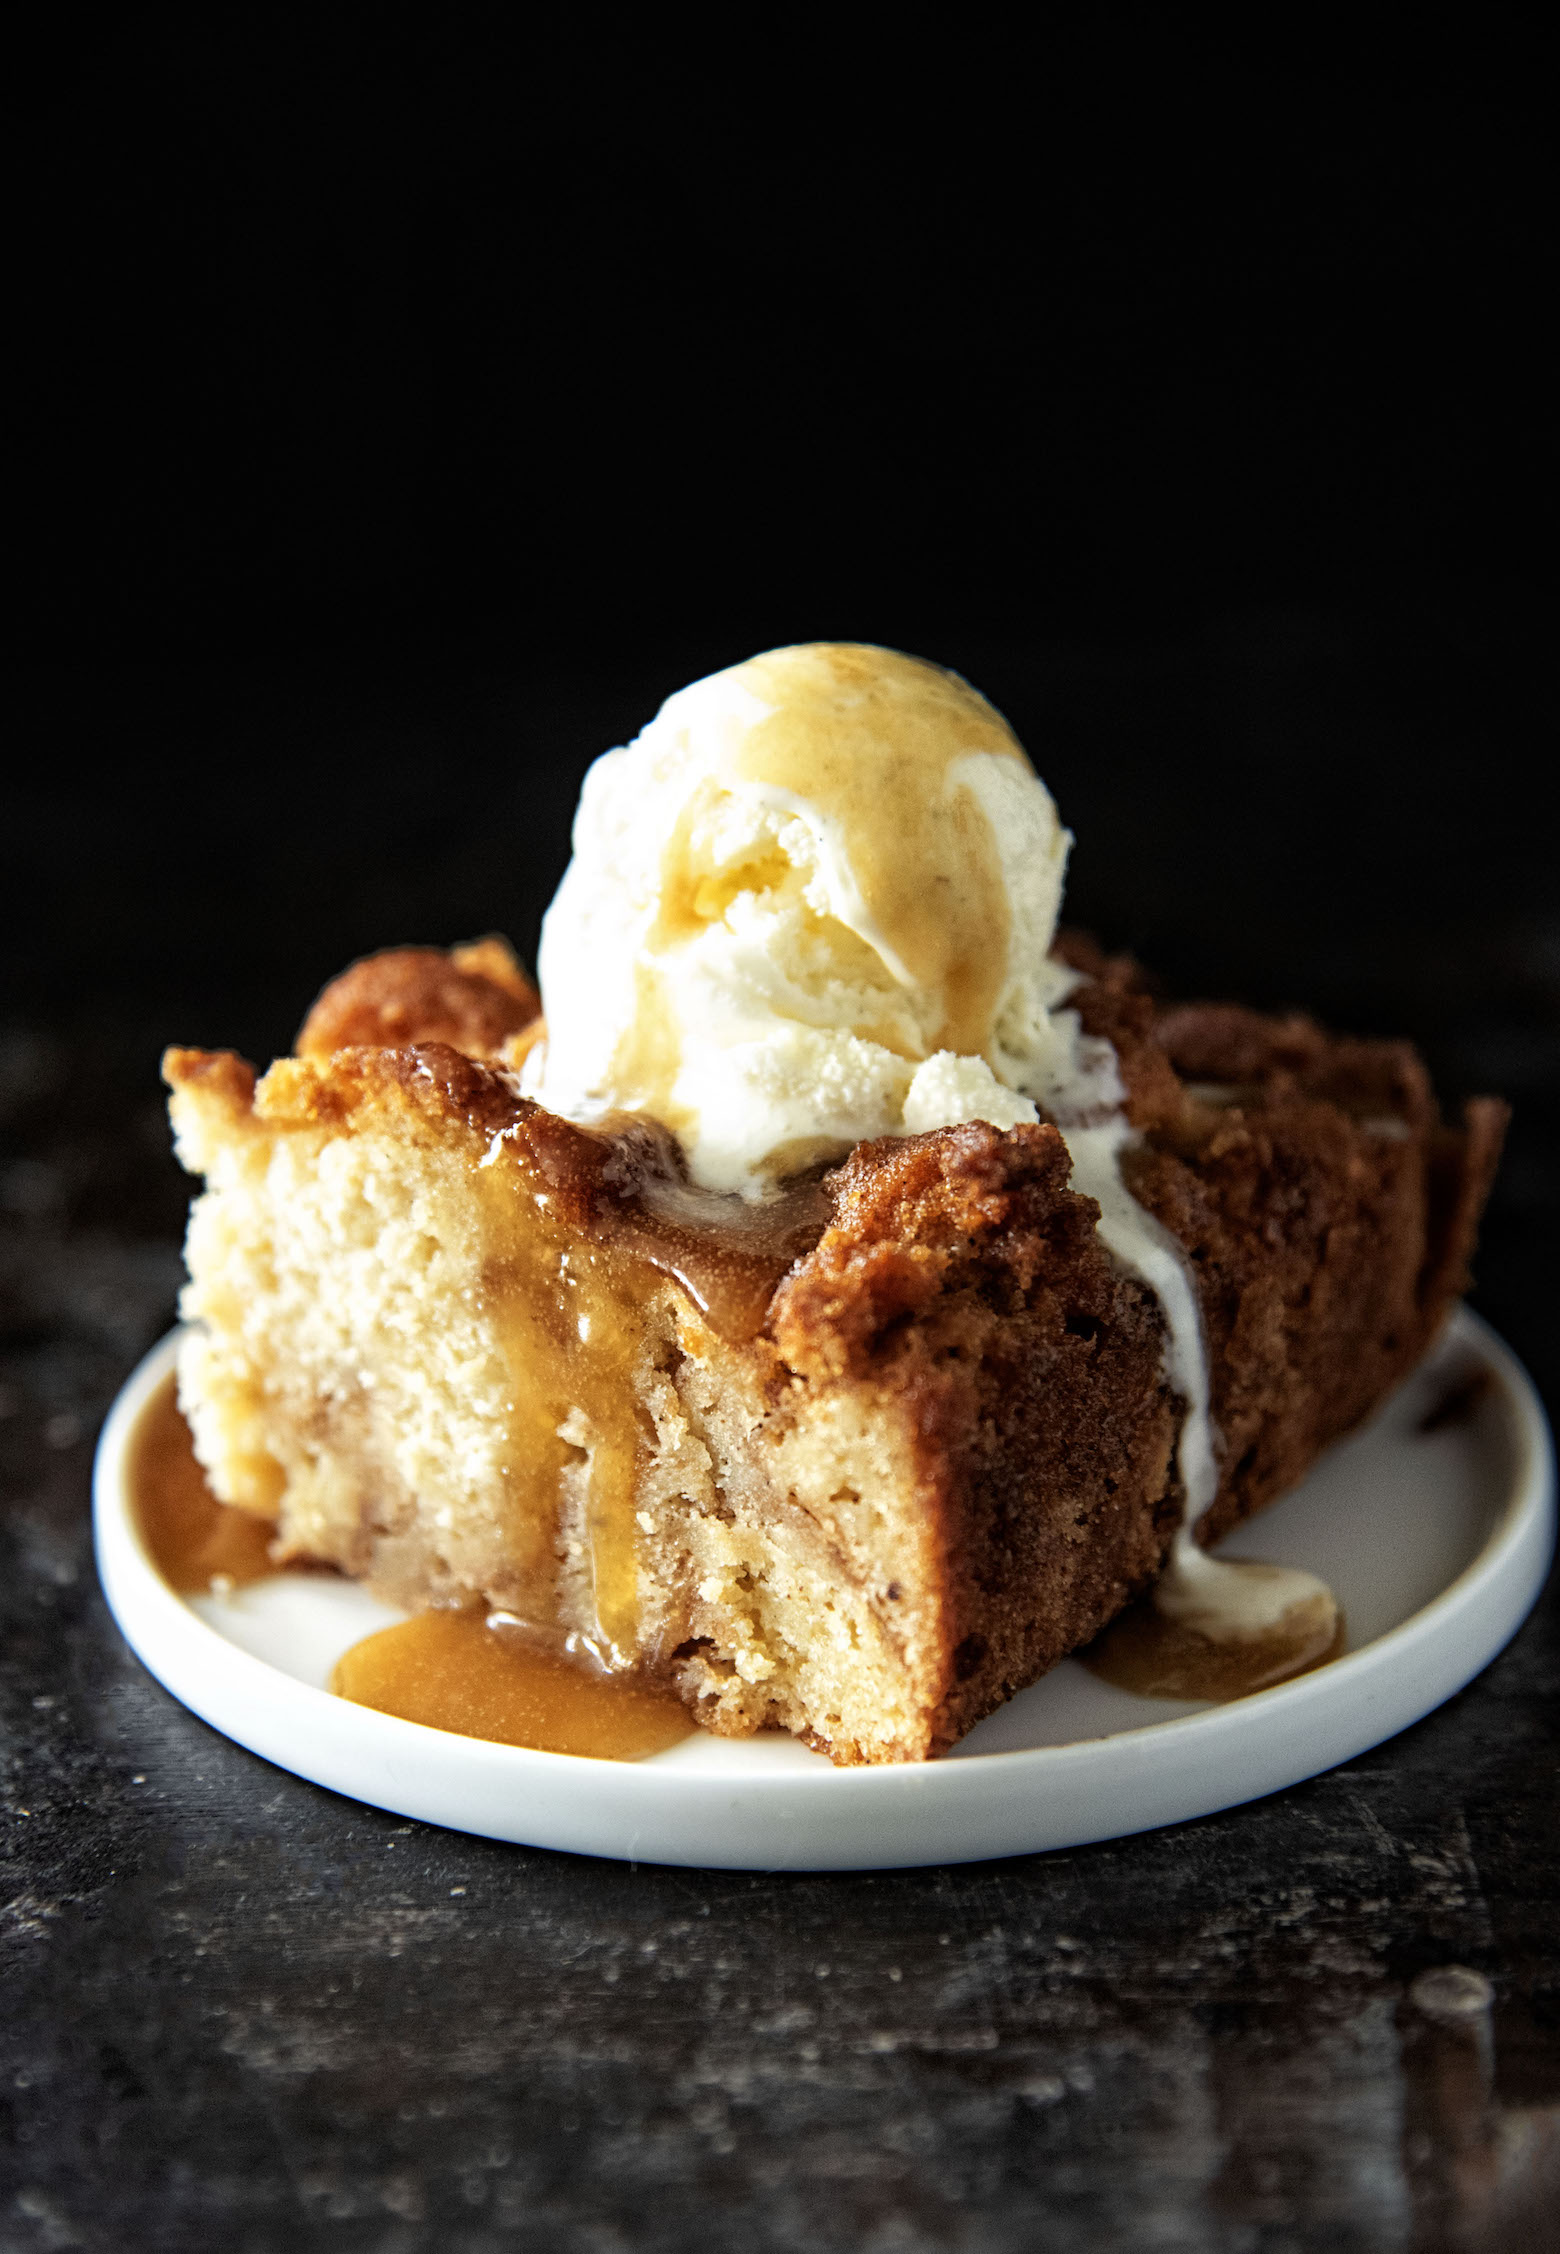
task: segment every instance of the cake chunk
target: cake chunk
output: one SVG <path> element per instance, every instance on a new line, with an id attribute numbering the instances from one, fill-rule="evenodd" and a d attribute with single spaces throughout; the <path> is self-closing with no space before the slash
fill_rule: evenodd
<path id="1" fill-rule="evenodd" d="M 540 1000 L 505 939 L 494 935 L 447 952 L 425 947 L 387 949 L 359 961 L 328 984 L 311 1009 L 297 1038 L 298 1055 L 324 1057 L 349 1046 L 392 1046 L 411 1040 L 444 1042 L 468 1054 L 495 1055 L 539 1018 Z"/>
<path id="2" fill-rule="evenodd" d="M 337 1565 L 403 1605 L 492 1606 L 546 1637 L 674 1685 L 702 1724 L 730 1735 L 781 1726 L 844 1763 L 924 1760 L 1100 1629 L 1158 1572 L 1182 1510 L 1174 1456 L 1182 1406 L 1165 1375 L 1163 1315 L 1152 1293 L 1111 1260 L 1056 1124 L 960 1125 L 868 1143 L 767 1206 L 693 1189 L 671 1135 L 640 1118 L 573 1126 L 520 1095 L 512 1069 L 528 1001 L 480 963 L 359 965 L 315 1004 L 299 1050 L 260 1079 L 236 1056 L 172 1050 L 165 1062 L 181 1156 L 208 1184 L 192 1213 L 180 1394 L 215 1493 L 276 1523 L 275 1556 Z M 1413 1053 L 1233 1010 L 1159 1009 L 1126 966 L 1078 950 L 1076 1007 L 1087 1031 L 1114 1043 L 1136 1139 L 1128 1164 L 1132 1192 L 1185 1249 L 1203 1310 L 1222 1463 L 1209 1538 L 1290 1485 L 1421 1356 L 1460 1286 L 1501 1134 L 1500 1106 L 1474 1105 L 1460 1130 L 1443 1128 Z"/>

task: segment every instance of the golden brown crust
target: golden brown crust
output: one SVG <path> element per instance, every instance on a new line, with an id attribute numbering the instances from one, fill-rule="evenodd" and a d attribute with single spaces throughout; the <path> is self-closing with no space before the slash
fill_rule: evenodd
<path id="1" fill-rule="evenodd" d="M 1037 1202 L 1067 1198 L 1068 1155 L 1055 1126 L 1017 1127 L 1009 1135 L 977 1123 L 924 1135 L 862 1143 L 828 1179 L 835 1217 L 812 1254 L 778 1289 L 773 1309 L 774 1336 L 790 1365 L 802 1374 L 835 1377 L 859 1375 L 878 1358 L 885 1335 L 910 1323 L 981 1268 L 1011 1270 L 1020 1300 L 1039 1253 L 1034 1233 Z M 1089 1200 L 1070 1199 L 1082 1230 L 1092 1237 L 1096 1209 Z"/>
<path id="2" fill-rule="evenodd" d="M 913 1389 L 929 1456 L 942 1462 L 947 1688 L 934 1735 L 943 1746 L 1099 1628 L 1159 1566 L 1181 1508 L 1171 1460 L 1177 1414 L 1160 1374 L 1163 1326 L 1154 1302 L 1114 1272 L 1092 1229 L 1097 1208 L 1067 1190 L 1067 1155 L 1055 1128 L 962 1128 L 861 1147 L 830 1181 L 836 1224 L 776 1294 L 773 1333 L 790 1366 L 818 1378 L 884 1380 Z M 1198 1285 L 1222 1475 L 1203 1533 L 1211 1541 L 1299 1481 L 1322 1449 L 1365 1418 L 1422 1357 L 1467 1278 L 1476 1225 L 1498 1158 L 1506 1107 L 1486 1098 L 1469 1106 L 1460 1131 L 1441 1125 L 1422 1063 L 1407 1044 L 1332 1037 L 1305 1017 L 1271 1019 L 1228 1005 L 1158 1005 L 1130 961 L 1098 959 L 1098 972 L 1073 997 L 1085 1030 L 1114 1042 L 1140 1143 L 1126 1164 L 1131 1189 L 1185 1247 Z M 1056 1518 L 1059 1494 L 1069 1497 L 1075 1546 Z"/>
<path id="3" fill-rule="evenodd" d="M 832 1179 L 836 1221 L 775 1295 L 774 1336 L 790 1368 L 815 1379 L 868 1383 L 896 1394 L 912 1409 L 922 1457 L 921 1491 L 936 1514 L 941 1552 L 941 1693 L 930 1724 L 928 1752 L 944 1751 L 984 1714 L 1095 1633 L 1159 1564 L 1175 1517 L 1168 1470 L 1177 1414 L 1161 1373 L 1163 1327 L 1155 1302 L 1115 1268 L 1096 1234 L 1097 1204 L 1067 1188 L 1071 1160 L 1054 1125 L 1000 1130 L 978 1123 L 861 1146 Z"/>
<path id="4" fill-rule="evenodd" d="M 324 1057 L 350 1047 L 399 1047 L 438 1041 L 472 1056 L 493 1056 L 539 1016 L 539 998 L 504 940 L 492 936 L 449 952 L 423 947 L 386 950 L 358 961 L 325 986 L 305 1020 L 295 1047 L 299 1056 Z"/>
<path id="5" fill-rule="evenodd" d="M 210 1052 L 171 1046 L 163 1054 L 161 1070 L 165 1082 L 171 1089 L 198 1089 L 207 1092 L 237 1112 L 247 1112 L 252 1108 L 256 1085 L 256 1069 L 233 1051 Z"/>
<path id="6" fill-rule="evenodd" d="M 1177 1074 L 1179 1101 L 1144 1106 L 1144 1143 L 1126 1165 L 1130 1188 L 1186 1247 L 1197 1280 L 1209 1354 L 1213 1418 L 1222 1446 L 1223 1479 L 1205 1528 L 1210 1540 L 1297 1482 L 1320 1450 L 1363 1419 L 1423 1355 L 1467 1281 L 1477 1222 L 1498 1158 L 1507 1109 L 1489 1098 L 1470 1106 L 1461 1131 L 1442 1126 L 1424 1065 L 1407 1043 L 1332 1036 L 1303 1015 L 1269 1018 L 1231 1004 L 1159 1005 L 1129 986 L 1099 984 L 1077 997 L 1085 1027 L 1115 1038 L 1129 1084 L 1145 1053 L 1157 1051 Z"/>

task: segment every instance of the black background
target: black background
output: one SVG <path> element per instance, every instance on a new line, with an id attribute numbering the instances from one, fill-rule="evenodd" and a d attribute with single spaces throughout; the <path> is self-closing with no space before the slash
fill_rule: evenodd
<path id="1" fill-rule="evenodd" d="M 104 36 L 66 19 L 17 61 L 12 127 L 11 750 L 0 818 L 3 1452 L 14 1577 L 17 1949 L 17 2245 L 243 2244 L 487 2248 L 536 2212 L 557 2245 L 681 2244 L 718 2211 L 755 2246 L 890 2244 L 1029 2245 L 1040 2215 L 1103 2247 L 1177 2177 L 1141 2092 L 1209 2071 L 1226 2155 L 1197 2244 L 1367 2247 L 1451 2212 L 1432 2148 L 1403 2146 L 1414 2221 L 1337 2182 L 1339 2141 L 1430 2085 L 1367 2034 L 1418 1968 L 1457 1956 L 1493 1977 L 1501 2102 L 1552 2108 L 1558 2096 L 1553 1629 L 1541 1619 L 1464 1699 L 1359 1768 L 1245 1812 L 1078 1856 L 883 1881 L 684 1880 L 415 1833 L 266 1770 L 170 1706 L 122 1652 L 91 1589 L 84 1510 L 92 1431 L 129 1364 L 171 1318 L 185 1186 L 168 1155 L 155 1060 L 167 1040 L 278 1051 L 324 978 L 371 947 L 505 929 L 530 956 L 584 767 L 688 677 L 793 638 L 879 639 L 960 667 L 1009 713 L 1077 836 L 1069 913 L 1185 991 L 1231 993 L 1422 1041 L 1449 1100 L 1492 1088 L 1517 1106 L 1476 1299 L 1554 1393 L 1560 1152 L 1560 929 L 1546 781 L 1555 745 L 1552 64 L 1543 42 L 1486 15 L 1370 62 L 1316 15 L 1263 16 L 1263 46 L 1101 10 L 1088 32 L 900 22 L 893 38 L 772 11 L 706 31 L 582 16 L 567 36 L 476 10 L 414 25 L 335 10 L 139 16 Z M 740 2010 L 716 2128 L 673 1960 L 731 2008 L 804 1956 L 814 2031 L 797 2055 Z M 907 2062 L 816 2079 L 903 1960 L 925 2025 Z M 1009 2054 L 1052 2143 L 1019 2149 L 981 2113 Z M 1076 2082 L 1069 2043 L 1116 2096 L 1079 2126 L 1043 2092 Z M 447 2125 L 422 2067 L 485 2041 Z M 558 1967 L 601 1957 L 607 1986 L 563 2018 Z M 481 2148 L 523 2150 L 484 2208 Z M 1031 1955 L 1002 1968 L 983 1937 L 1006 1922 Z M 856 2165 L 892 2145 L 917 2183 Z"/>
<path id="2" fill-rule="evenodd" d="M 1250 54 L 1120 15 L 1087 38 L 883 45 L 761 17 L 752 56 L 704 76 L 695 44 L 600 20 L 529 50 L 483 14 L 408 32 L 333 11 L 329 22 L 138 26 L 38 61 L 15 140 L 19 193 L 21 800 L 6 828 L 6 955 L 35 992 L 61 998 L 128 982 L 166 993 L 192 1038 L 282 1042 L 313 985 L 355 950 L 497 924 L 527 947 L 562 858 L 578 772 L 682 680 L 775 642 L 821 636 L 885 640 L 960 666 L 1010 712 L 1079 837 L 1073 911 L 1185 981 L 1335 999 L 1326 955 L 1428 939 L 1543 907 L 1545 850 L 1518 778 L 1549 734 L 1554 368 L 1545 337 L 1554 161 L 1542 124 L 1544 47 L 1508 32 L 1346 70 L 1315 38 Z M 275 1015 L 237 998 L 288 982 Z"/>
<path id="3" fill-rule="evenodd" d="M 1085 33 L 883 41 L 765 16 L 751 53 L 597 17 L 530 43 L 495 13 L 400 29 L 345 10 L 326 21 L 168 18 L 41 50 L 23 76 L 13 155 L 20 194 L 16 750 L 0 842 L 0 952 L 24 1022 L 75 1050 L 78 1081 L 111 1054 L 121 1104 L 170 1038 L 274 1054 L 326 976 L 374 946 L 504 929 L 530 957 L 584 767 L 693 675 L 789 638 L 876 638 L 961 667 L 1009 713 L 1077 836 L 1068 913 L 1184 990 L 1308 1005 L 1342 1025 L 1419 1037 L 1452 1098 L 1490 1086 L 1520 1101 L 1511 1185 L 1552 1179 L 1546 1084 L 1560 1004 L 1552 815 L 1537 790 L 1554 754 L 1553 140 L 1544 127 L 1546 43 L 1499 24 L 1370 63 L 1275 17 L 1261 49 L 1115 14 Z M 70 1194 L 119 1206 L 123 1171 L 101 1146 Z M 176 1227 L 181 1186 L 166 1174 L 157 1225 Z"/>

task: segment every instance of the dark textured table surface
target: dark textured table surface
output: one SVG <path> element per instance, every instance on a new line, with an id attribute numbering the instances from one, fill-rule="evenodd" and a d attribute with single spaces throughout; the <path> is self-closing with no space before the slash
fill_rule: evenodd
<path id="1" fill-rule="evenodd" d="M 525 945 L 560 859 L 579 766 L 674 683 L 520 685 L 453 674 L 430 684 L 131 682 L 165 790 L 155 823 L 128 782 L 82 835 L 63 759 L 86 723 L 50 700 L 34 716 L 32 774 L 5 835 L 12 897 L 46 865 L 69 880 L 43 928 L 17 910 L 18 995 L 4 1030 L 3 1635 L 5 1866 L 0 1882 L 0 2249 L 440 2250 L 685 2248 L 1361 2250 L 1560 2245 L 1560 1772 L 1555 1727 L 1560 1629 L 1552 1596 L 1484 1675 L 1435 1715 L 1344 1768 L 1255 1805 L 1143 1837 L 997 1864 L 870 1875 L 768 1877 L 614 1865 L 452 1836 L 337 1799 L 253 1759 L 174 1704 L 130 1656 L 107 1617 L 91 1565 L 87 1490 L 95 1431 L 125 1372 L 172 1318 L 184 1189 L 167 1153 L 154 1060 L 166 1038 L 283 1046 L 317 979 L 367 945 L 507 925 Z M 1413 643 L 1295 622 L 1195 650 L 1035 656 L 946 650 L 1011 709 L 1081 838 L 1074 901 L 1107 938 L 1132 942 L 1183 986 L 1310 1001 L 1342 1023 L 1416 1034 L 1452 1095 L 1493 1086 L 1518 1107 L 1475 1300 L 1553 1395 L 1560 1359 L 1551 1280 L 1560 1174 L 1560 950 L 1543 845 L 1510 793 L 1523 699 L 1499 716 L 1511 650 L 1426 628 Z M 234 842 L 201 798 L 212 760 L 257 772 L 285 803 L 306 783 L 310 816 Z M 424 789 L 431 771 L 510 776 L 471 813 Z M 1189 804 L 1174 759 L 1195 742 L 1204 783 Z"/>

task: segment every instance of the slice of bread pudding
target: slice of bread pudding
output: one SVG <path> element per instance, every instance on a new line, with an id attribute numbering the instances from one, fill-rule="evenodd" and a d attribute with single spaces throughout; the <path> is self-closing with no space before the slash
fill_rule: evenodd
<path id="1" fill-rule="evenodd" d="M 1163 1315 L 1153 1294 L 1111 1261 L 1055 1125 L 961 1126 L 860 1145 L 844 1164 L 764 1206 L 690 1189 L 671 1137 L 637 1119 L 590 1131 L 549 1114 L 516 1091 L 535 1000 L 502 942 L 450 954 L 405 949 L 354 967 L 320 997 L 298 1046 L 262 1078 L 233 1054 L 172 1050 L 165 1061 L 181 1158 L 207 1181 L 191 1217 L 180 1396 L 216 1495 L 276 1522 L 276 1559 L 335 1565 L 406 1607 L 488 1605 L 548 1637 L 673 1684 L 703 1725 L 731 1735 L 778 1725 L 847 1764 L 925 1759 L 1102 1628 L 1159 1570 L 1182 1508 L 1175 1447 L 1182 1407 L 1165 1375 Z M 1502 1132 L 1502 1107 L 1482 1101 L 1445 1129 L 1414 1053 L 1228 1007 L 1159 1008 L 1126 966 L 1074 947 L 1083 1028 L 1114 1043 L 1137 1140 L 1125 1163 L 1130 1190 L 1184 1246 L 1200 1295 L 1222 1468 L 1205 1540 L 1285 1490 L 1416 1363 L 1460 1288 Z"/>

